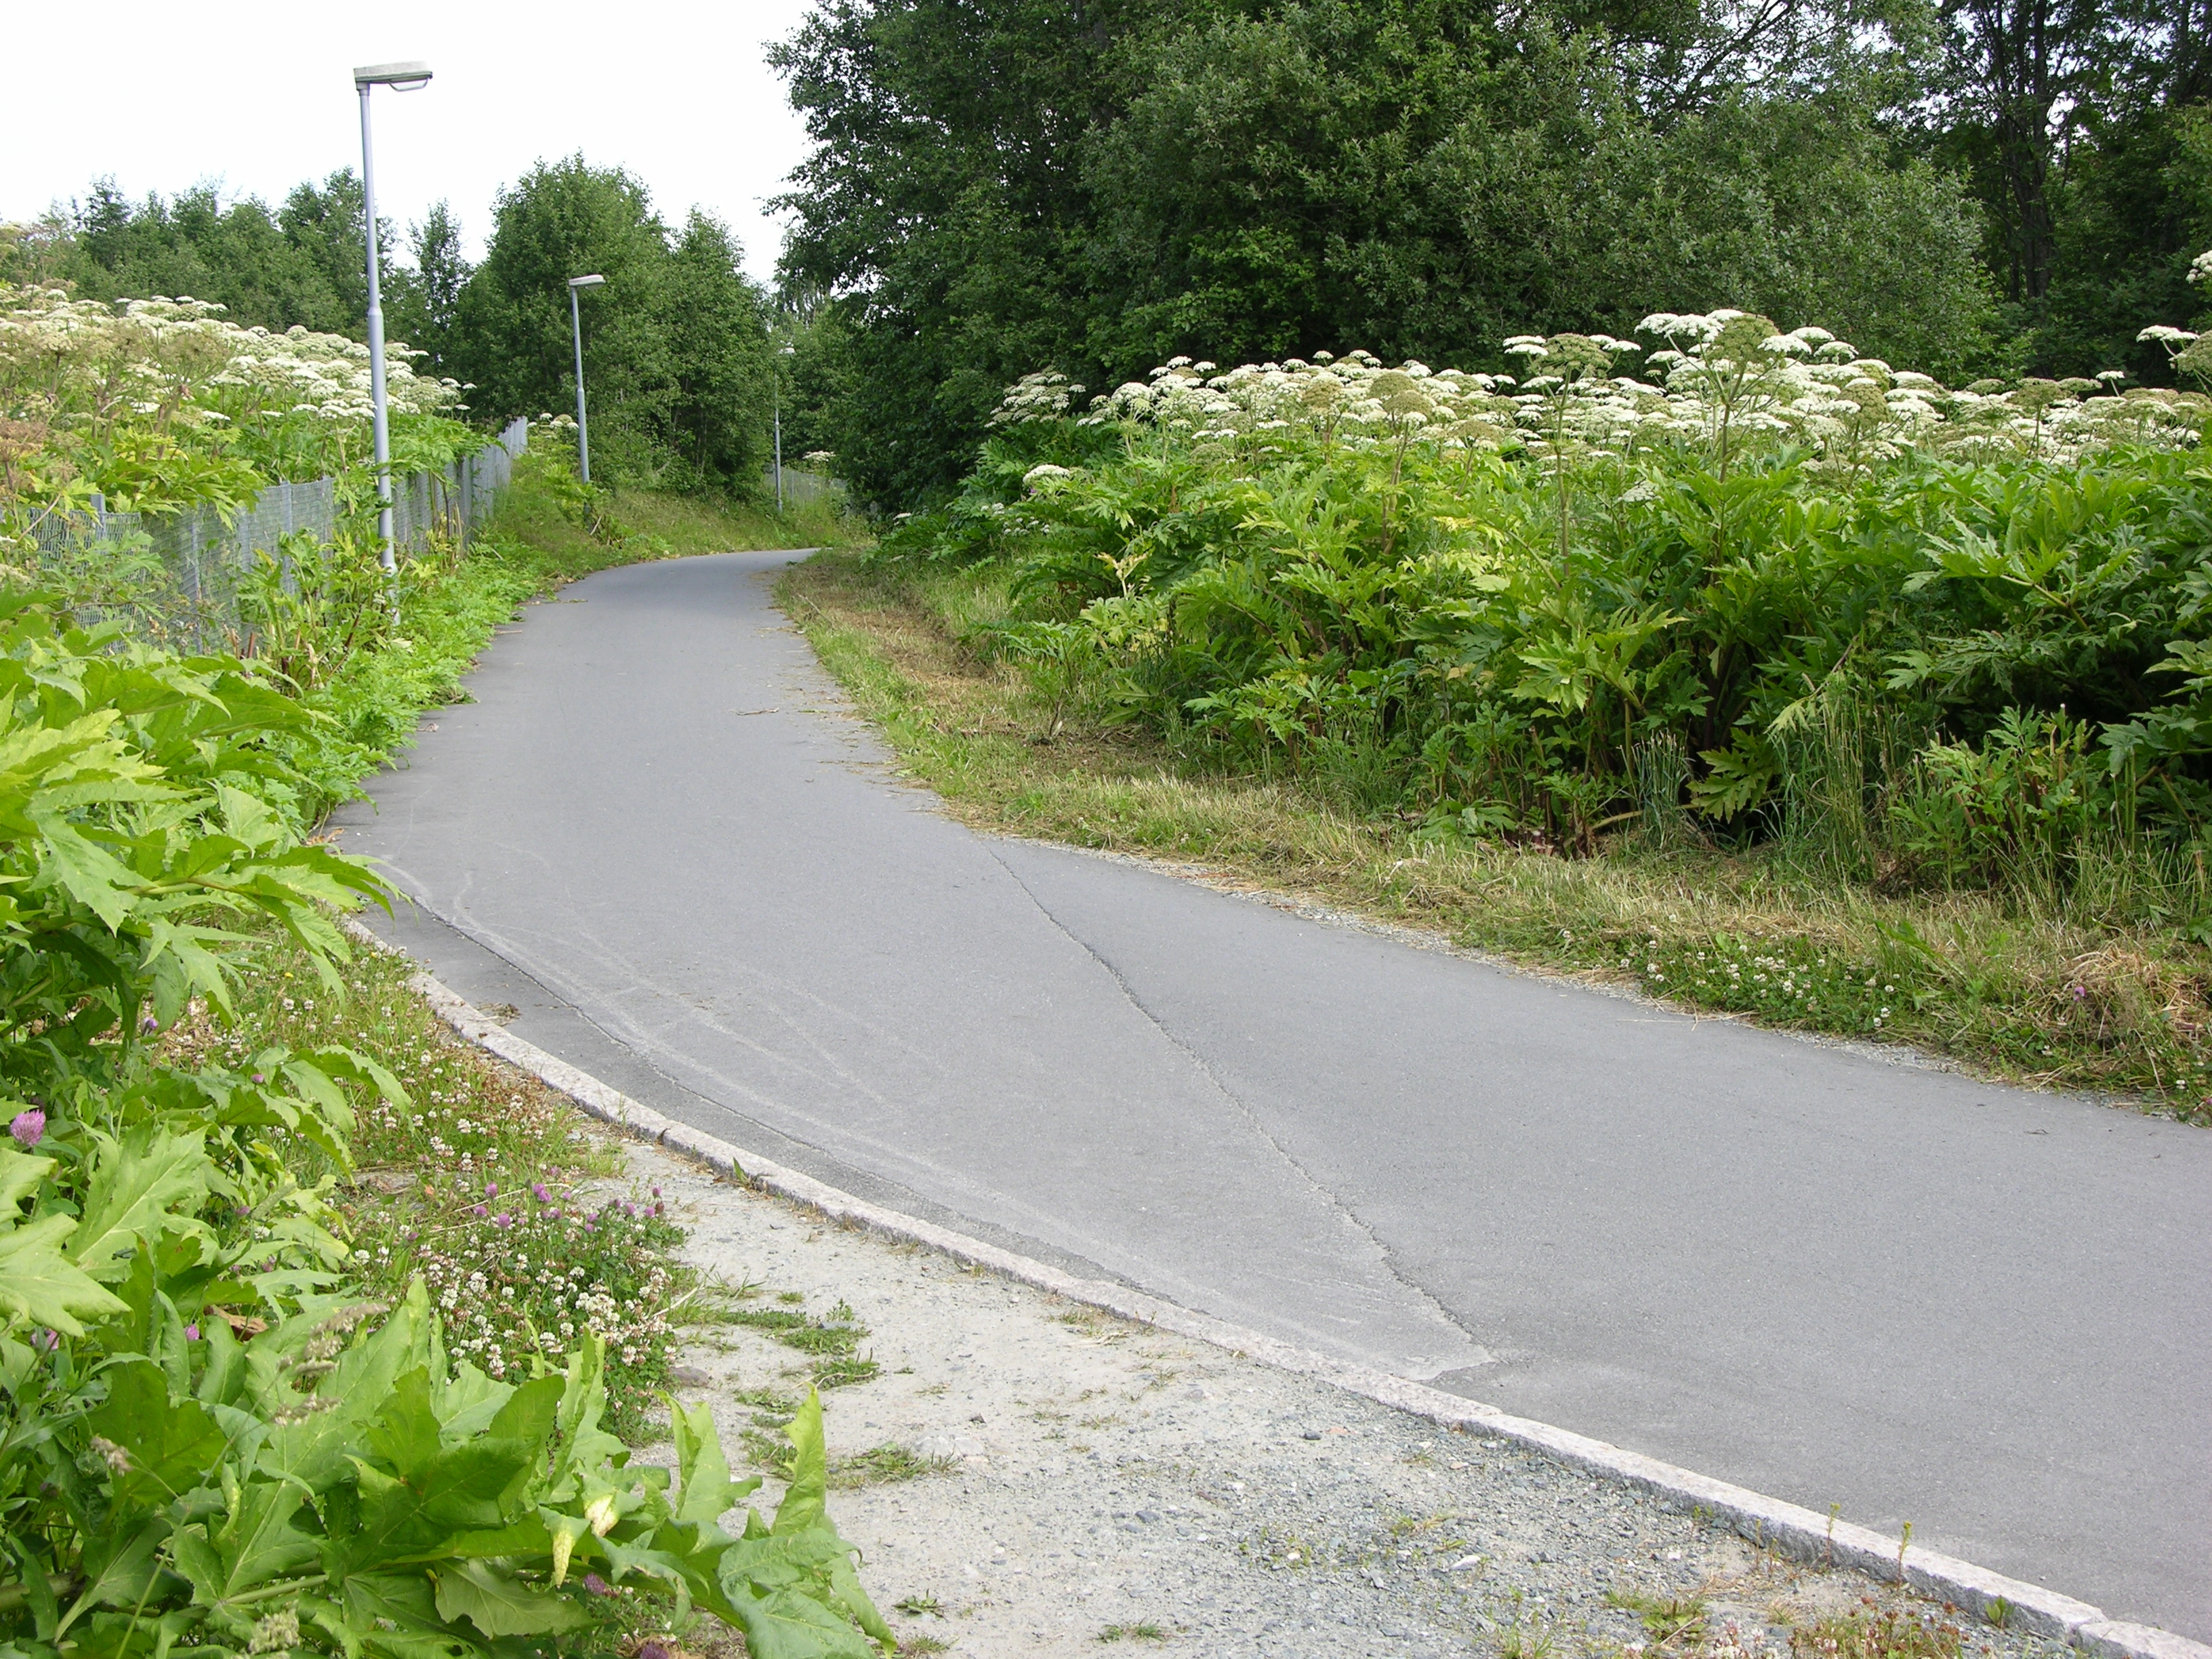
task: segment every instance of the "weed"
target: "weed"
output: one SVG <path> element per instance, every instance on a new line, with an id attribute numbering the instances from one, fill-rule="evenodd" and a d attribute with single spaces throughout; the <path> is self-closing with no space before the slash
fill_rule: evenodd
<path id="1" fill-rule="evenodd" d="M 944 1615 L 939 1598 L 933 1595 L 915 1594 L 907 1596 L 892 1604 L 897 1610 L 914 1617 L 932 1616 L 942 1619 Z"/>
<path id="2" fill-rule="evenodd" d="M 799 1402 L 796 1396 L 766 1389 L 753 1389 L 737 1391 L 732 1396 L 737 1402 L 754 1407 L 762 1411 L 782 1414 L 787 1417 L 797 1411 Z"/>
<path id="3" fill-rule="evenodd" d="M 828 1359 L 812 1368 L 811 1376 L 815 1387 L 823 1390 L 850 1386 L 872 1380 L 881 1373 L 878 1363 L 871 1357 L 845 1357 Z"/>
<path id="4" fill-rule="evenodd" d="M 1635 1591 L 1610 1591 L 1605 1597 L 1608 1605 L 1638 1613 L 1644 1626 L 1655 1645 L 1662 1647 L 1676 1644 L 1686 1649 L 1698 1644 L 1706 1631 L 1707 1603 L 1697 1596 L 1663 1597 Z"/>
<path id="5" fill-rule="evenodd" d="M 1168 1633 L 1161 1626 L 1151 1621 L 1139 1621 L 1128 1624 L 1109 1624 L 1101 1630 L 1097 1639 L 1103 1643 L 1113 1643 L 1125 1640 L 1165 1641 Z"/>
<path id="6" fill-rule="evenodd" d="M 1960 1659 L 1963 1646 L 1962 1633 L 1957 1626 L 1910 1607 L 1882 1607 L 1869 1596 L 1851 1613 L 1831 1615 L 1792 1630 L 1790 1638 L 1791 1659 Z"/>
<path id="7" fill-rule="evenodd" d="M 943 1455 L 927 1455 L 908 1446 L 888 1443 L 847 1457 L 831 1460 L 829 1481 L 832 1486 L 853 1487 L 901 1482 L 954 1472 L 960 1466 L 957 1458 Z"/>

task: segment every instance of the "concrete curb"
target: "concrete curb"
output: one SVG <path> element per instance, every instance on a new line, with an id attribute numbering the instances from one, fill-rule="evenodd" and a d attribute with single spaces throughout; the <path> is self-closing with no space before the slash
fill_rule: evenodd
<path id="1" fill-rule="evenodd" d="M 1797 1559 L 1854 1568 L 1910 1587 L 1984 1619 L 2002 1602 L 2008 1626 L 2065 1641 L 2100 1659 L 2212 1659 L 2212 1646 L 2159 1628 L 2111 1620 L 2100 1608 L 2049 1589 L 1549 1425 L 1517 1417 L 1395 1376 L 1342 1361 L 1105 1281 L 1091 1280 L 924 1220 L 876 1206 L 665 1116 L 507 1031 L 427 973 L 418 972 L 410 984 L 458 1034 L 532 1074 L 607 1124 L 700 1161 L 737 1181 L 892 1239 L 927 1245 L 957 1260 L 1119 1316 L 1198 1340 L 1450 1427 L 1506 1438 L 1577 1468 L 1649 1492 L 1674 1510 L 1699 1511 L 1726 1522 L 1743 1538 Z M 381 951 L 392 950 L 356 923 L 348 929 Z"/>

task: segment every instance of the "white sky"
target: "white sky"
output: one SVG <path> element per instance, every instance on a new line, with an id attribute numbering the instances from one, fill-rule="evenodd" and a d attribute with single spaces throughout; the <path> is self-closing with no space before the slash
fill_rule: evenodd
<path id="1" fill-rule="evenodd" d="M 677 225 L 695 203 L 724 217 L 743 244 L 747 270 L 768 282 L 781 248 L 781 228 L 762 206 L 805 153 L 804 131 L 764 58 L 763 43 L 787 36 L 809 9 L 805 0 L 728 0 L 719 5 L 651 0 L 491 6 L 478 0 L 384 0 L 347 5 L 237 0 L 210 9 L 109 0 L 90 13 L 58 3 L 10 9 L 6 136 L 0 139 L 0 220 L 27 220 L 106 174 L 134 199 L 215 180 L 228 196 L 258 195 L 274 209 L 294 184 L 361 162 L 358 108 L 349 76 L 354 65 L 416 58 L 429 62 L 436 79 L 416 94 L 373 94 L 379 213 L 403 231 L 441 197 L 451 199 L 472 258 L 480 257 L 495 191 L 533 164 L 580 150 L 593 165 L 623 165 L 647 184 L 664 219 Z"/>

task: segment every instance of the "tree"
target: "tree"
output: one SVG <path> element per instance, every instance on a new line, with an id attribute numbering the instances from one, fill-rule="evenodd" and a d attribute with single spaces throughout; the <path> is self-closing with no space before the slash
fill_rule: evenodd
<path id="1" fill-rule="evenodd" d="M 422 367 L 446 375 L 462 293 L 473 270 L 462 252 L 459 225 L 446 200 L 435 204 L 423 222 L 410 228 L 409 240 L 414 261 L 411 271 L 400 268 L 404 277 L 397 303 L 387 307 L 394 317 L 393 336 L 430 355 Z"/>
<path id="2" fill-rule="evenodd" d="M 448 356 L 460 378 L 477 383 L 471 404 L 478 413 L 499 418 L 574 408 L 574 392 L 568 277 L 598 272 L 607 281 L 580 295 L 595 479 L 749 495 L 757 490 L 767 398 L 764 310 L 758 292 L 737 271 L 738 250 L 723 226 L 695 213 L 680 238 L 672 238 L 641 181 L 620 169 L 594 167 L 575 156 L 535 168 L 499 195 L 487 256 L 460 292 Z"/>
<path id="3" fill-rule="evenodd" d="M 798 214 L 782 280 L 833 295 L 835 380 L 860 406 L 832 419 L 840 469 L 866 499 L 908 506 L 958 477 L 1006 383 L 1047 367 L 1088 386 L 1116 384 L 1177 353 L 1226 362 L 1355 348 L 1482 368 L 1511 332 L 1629 328 L 1646 312 L 1732 305 L 1842 331 L 1866 348 L 1948 374 L 1986 361 L 1992 317 L 1971 204 L 1936 165 L 1902 151 L 1882 118 L 1905 57 L 1876 6 L 1844 10 L 1787 0 L 1725 7 L 1654 0 L 1611 0 L 1566 21 L 1437 0 L 1180 0 L 1135 9 L 1057 0 L 834 0 L 774 53 L 817 143 L 782 203 Z"/>
<path id="4" fill-rule="evenodd" d="M 769 338 L 763 299 L 739 268 L 740 252 L 726 224 L 695 209 L 678 241 L 664 280 L 664 317 L 678 384 L 669 416 L 669 442 L 683 466 L 674 481 L 679 487 L 750 494 L 768 461 L 768 435 L 760 415 L 769 400 Z"/>

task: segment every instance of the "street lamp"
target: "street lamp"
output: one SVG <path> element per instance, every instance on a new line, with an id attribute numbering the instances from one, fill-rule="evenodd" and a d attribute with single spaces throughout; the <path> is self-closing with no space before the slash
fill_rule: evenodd
<path id="1" fill-rule="evenodd" d="M 364 225 L 367 252 L 368 343 L 371 359 L 374 445 L 379 502 L 379 530 L 381 568 L 387 574 L 396 570 L 384 331 L 380 298 L 379 232 L 374 185 L 370 119 L 371 88 L 382 84 L 399 92 L 417 91 L 430 82 L 433 74 L 426 63 L 410 61 L 356 67 L 353 75 L 360 101 L 363 156 Z"/>
<path id="2" fill-rule="evenodd" d="M 780 364 L 772 378 L 772 405 L 774 422 L 774 455 L 777 511 L 781 514 L 786 507 L 781 447 L 780 393 L 781 371 Z M 779 349 L 778 356 L 787 358 L 795 355 L 795 347 L 787 345 Z"/>
<path id="3" fill-rule="evenodd" d="M 567 279 L 572 307 L 572 327 L 574 351 L 580 481 L 586 484 L 590 482 L 586 412 L 580 332 L 580 319 L 578 294 L 581 289 L 603 285 L 606 280 L 603 275 L 589 274 Z"/>

